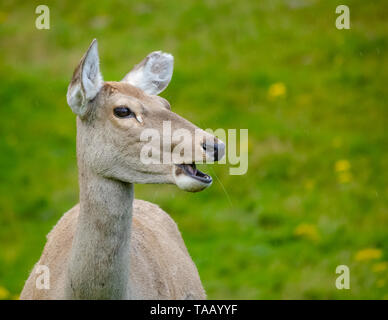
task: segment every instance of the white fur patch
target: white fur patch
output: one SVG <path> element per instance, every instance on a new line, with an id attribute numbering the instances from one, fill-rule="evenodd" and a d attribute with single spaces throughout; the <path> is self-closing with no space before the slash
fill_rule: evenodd
<path id="1" fill-rule="evenodd" d="M 81 108 L 85 103 L 85 98 L 83 93 L 81 89 L 80 83 L 78 83 L 70 87 L 69 85 L 68 91 L 66 96 L 68 105 L 70 106 L 74 113 L 79 114 L 81 110 Z"/>
<path id="2" fill-rule="evenodd" d="M 208 183 L 205 183 L 198 180 L 190 177 L 183 173 L 177 175 L 176 172 L 176 168 L 173 164 L 173 175 L 175 182 L 176 185 L 181 189 L 185 191 L 194 192 L 202 191 L 204 189 L 208 187 L 212 184 L 212 182 Z"/>
<path id="3" fill-rule="evenodd" d="M 101 88 L 103 84 L 103 80 L 102 76 L 100 72 L 99 61 L 98 49 L 96 40 L 94 40 L 88 52 L 83 65 L 82 74 L 82 81 L 85 92 L 86 99 L 89 100 L 93 99 L 97 94 Z"/>
<path id="4" fill-rule="evenodd" d="M 146 58 L 144 64 L 141 63 L 137 66 L 124 77 L 122 81 L 130 84 L 141 89 L 148 94 L 156 95 L 163 91 L 168 85 L 171 80 L 173 72 L 173 67 L 174 59 L 172 55 L 167 53 L 164 53 L 160 51 L 156 51 L 149 54 Z"/>
<path id="5" fill-rule="evenodd" d="M 103 85 L 103 79 L 100 71 L 97 41 L 94 39 L 86 54 L 85 58 L 83 62 L 80 78 L 76 83 L 70 85 L 68 89 L 67 96 L 67 101 L 73 112 L 82 117 L 87 111 L 86 109 L 87 101 L 91 100 L 96 97 L 97 93 L 99 92 Z"/>

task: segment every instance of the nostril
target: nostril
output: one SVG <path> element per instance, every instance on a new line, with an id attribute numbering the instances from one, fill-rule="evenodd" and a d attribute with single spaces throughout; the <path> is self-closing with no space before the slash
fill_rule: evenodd
<path id="1" fill-rule="evenodd" d="M 206 142 L 203 142 L 201 145 L 206 154 L 214 160 L 212 161 L 219 161 L 224 155 L 224 151 L 225 147 L 223 142 L 217 143 L 215 142 L 210 144 L 206 144 Z"/>
<path id="2" fill-rule="evenodd" d="M 218 161 L 219 160 L 218 157 L 218 151 L 219 147 L 218 149 L 218 144 L 215 144 L 214 147 L 214 161 Z"/>

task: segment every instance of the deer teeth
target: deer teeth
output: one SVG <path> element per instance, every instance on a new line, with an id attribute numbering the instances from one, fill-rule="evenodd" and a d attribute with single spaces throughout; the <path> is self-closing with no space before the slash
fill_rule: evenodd
<path id="1" fill-rule="evenodd" d="M 210 183 L 212 182 L 212 178 L 208 175 L 204 173 L 197 169 L 195 163 L 191 163 L 193 164 L 177 164 L 178 167 L 182 169 L 188 175 L 198 180 L 206 183 Z"/>

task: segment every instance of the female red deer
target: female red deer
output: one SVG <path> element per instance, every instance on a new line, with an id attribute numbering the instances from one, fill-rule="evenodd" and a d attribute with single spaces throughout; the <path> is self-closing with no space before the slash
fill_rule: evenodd
<path id="1" fill-rule="evenodd" d="M 211 177 L 196 169 L 195 162 L 208 159 L 219 160 L 224 154 L 225 147 L 222 142 L 171 111 L 169 103 L 157 95 L 166 88 L 172 77 L 173 56 L 156 51 L 149 55 L 119 82 L 104 82 L 100 73 L 97 41 L 94 40 L 74 72 L 67 94 L 68 104 L 77 116 L 77 153 L 79 176 L 80 202 L 63 216 L 47 237 L 47 242 L 41 257 L 32 271 L 21 294 L 21 299 L 204 299 L 206 296 L 195 265 L 191 259 L 178 229 L 171 217 L 157 206 L 148 202 L 134 199 L 134 183 L 163 183 L 176 184 L 179 188 L 189 191 L 201 191 L 212 183 Z M 184 128 L 193 134 L 200 135 L 199 143 L 188 145 L 194 151 L 180 163 L 145 164 L 140 155 L 145 143 L 140 137 L 142 130 L 153 128 L 161 132 L 163 121 L 169 121 L 173 130 Z M 50 274 L 49 288 L 39 289 L 36 285 L 41 265 L 48 267 Z M 161 143 L 160 154 L 171 153 L 171 148 L 167 148 Z"/>

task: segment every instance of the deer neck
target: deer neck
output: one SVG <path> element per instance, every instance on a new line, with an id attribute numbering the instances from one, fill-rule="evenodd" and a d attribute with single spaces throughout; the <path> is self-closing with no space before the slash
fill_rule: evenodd
<path id="1" fill-rule="evenodd" d="M 68 298 L 79 299 L 128 299 L 129 258 L 130 250 L 130 234 L 132 215 L 133 193 L 133 185 L 115 180 L 105 178 L 89 169 L 85 163 L 78 159 L 80 196 L 80 210 L 77 227 L 73 243 L 67 277 L 66 294 Z"/>

